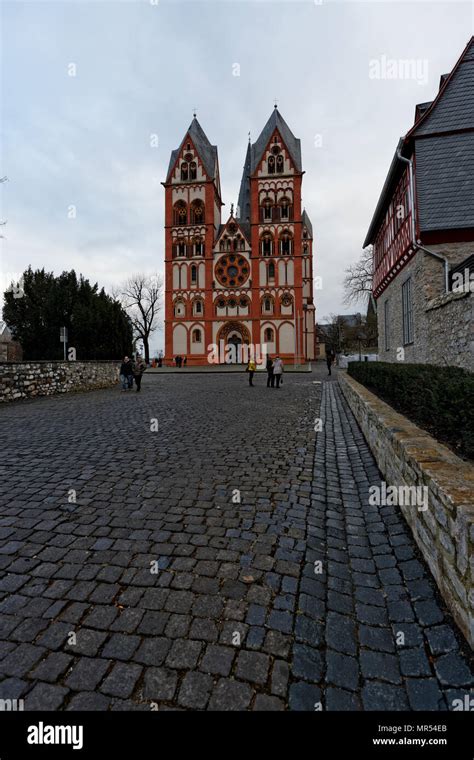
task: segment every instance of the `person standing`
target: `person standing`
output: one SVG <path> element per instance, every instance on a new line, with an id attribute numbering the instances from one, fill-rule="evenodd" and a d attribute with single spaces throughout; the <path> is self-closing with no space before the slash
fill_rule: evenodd
<path id="1" fill-rule="evenodd" d="M 270 356 L 271 355 L 268 355 L 266 363 L 267 379 L 267 387 L 274 387 L 274 368 L 273 361 Z"/>
<path id="2" fill-rule="evenodd" d="M 253 377 L 256 370 L 256 364 L 254 360 L 250 359 L 248 363 L 246 371 L 248 372 L 249 382 L 249 386 L 253 387 Z"/>
<path id="3" fill-rule="evenodd" d="M 276 384 L 276 388 L 280 388 L 280 383 L 282 379 L 283 367 L 283 362 L 278 355 L 273 362 L 273 373 Z"/>
<path id="4" fill-rule="evenodd" d="M 120 369 L 120 378 L 122 385 L 122 392 L 130 389 L 133 383 L 133 370 L 132 363 L 129 357 L 125 356 Z"/>
<path id="5" fill-rule="evenodd" d="M 327 352 L 326 353 L 326 360 L 328 371 L 328 376 L 331 376 L 331 368 L 335 358 L 335 354 L 332 348 L 329 348 Z"/>
<path id="6" fill-rule="evenodd" d="M 144 360 L 141 356 L 137 354 L 136 359 L 133 365 L 133 376 L 135 380 L 136 387 L 136 391 L 140 393 L 141 387 L 141 383 L 143 374 L 146 369 L 146 364 Z"/>

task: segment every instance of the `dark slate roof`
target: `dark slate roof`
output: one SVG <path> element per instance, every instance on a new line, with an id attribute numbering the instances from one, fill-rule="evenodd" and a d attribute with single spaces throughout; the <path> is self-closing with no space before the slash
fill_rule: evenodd
<path id="1" fill-rule="evenodd" d="M 307 228 L 310 239 L 314 238 L 313 237 L 313 231 L 312 224 L 307 213 L 305 209 L 304 209 L 302 213 L 302 224 Z"/>
<path id="2" fill-rule="evenodd" d="M 251 155 L 251 146 L 249 142 L 244 165 L 238 199 L 238 205 L 240 214 L 239 219 L 239 223 L 242 223 L 246 224 L 250 219 L 250 177 Z"/>
<path id="3" fill-rule="evenodd" d="M 474 37 L 472 37 L 449 76 L 442 75 L 440 90 L 430 105 L 424 109 L 413 127 L 399 142 L 398 147 L 406 157 L 416 154 L 416 182 L 417 208 L 421 231 L 474 227 L 474 133 L 459 131 L 474 128 Z M 394 190 L 405 165 L 397 159 L 397 150 L 393 159 L 363 246 L 373 242 Z"/>
<path id="4" fill-rule="evenodd" d="M 412 129 L 410 135 L 416 137 L 430 134 L 474 127 L 474 37 L 472 37 L 461 59 L 451 75 L 442 77 L 442 84 L 438 95 L 433 102 L 431 108 L 426 111 L 419 124 Z"/>
<path id="5" fill-rule="evenodd" d="M 217 146 L 211 144 L 196 117 L 194 117 L 192 122 L 183 139 L 178 149 L 172 151 L 167 174 L 167 182 L 178 156 L 182 150 L 188 136 L 190 137 L 203 164 L 206 172 L 211 179 L 215 179 L 217 172 L 217 154 L 218 156 Z"/>
<path id="6" fill-rule="evenodd" d="M 426 231 L 474 227 L 474 131 L 416 140 L 416 178 L 419 222 L 421 230 Z"/>
<path id="7" fill-rule="evenodd" d="M 275 107 L 272 113 L 257 140 L 251 147 L 251 175 L 255 172 L 258 165 L 261 160 L 270 139 L 275 129 L 278 129 L 284 143 L 289 152 L 297 171 L 302 172 L 301 151 L 300 140 L 296 138 L 276 107 Z"/>

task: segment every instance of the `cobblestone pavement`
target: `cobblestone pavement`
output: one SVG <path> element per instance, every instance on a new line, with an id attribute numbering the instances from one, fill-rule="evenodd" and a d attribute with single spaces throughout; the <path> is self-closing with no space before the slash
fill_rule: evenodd
<path id="1" fill-rule="evenodd" d="M 368 506 L 368 487 L 381 479 L 362 435 L 334 383 L 319 369 L 311 374 L 287 376 L 281 389 L 267 389 L 261 375 L 249 389 L 244 375 L 145 376 L 141 395 L 110 390 L 23 402 L 0 409 L 1 473 L 0 550 L 0 699 L 24 699 L 25 710 L 91 709 L 330 710 L 452 709 L 452 699 L 464 698 L 472 681 L 461 639 L 434 590 L 432 581 L 396 508 Z M 321 416 L 323 429 L 314 436 L 314 419 Z"/>

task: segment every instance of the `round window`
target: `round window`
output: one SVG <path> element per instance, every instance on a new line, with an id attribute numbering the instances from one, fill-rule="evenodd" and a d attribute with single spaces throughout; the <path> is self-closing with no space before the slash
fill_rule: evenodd
<path id="1" fill-rule="evenodd" d="M 231 255 L 232 256 L 226 255 L 219 258 L 216 263 L 215 268 L 216 279 L 222 284 L 227 284 L 233 288 L 238 283 L 241 285 L 249 278 L 249 268 L 247 260 L 242 257 Z"/>

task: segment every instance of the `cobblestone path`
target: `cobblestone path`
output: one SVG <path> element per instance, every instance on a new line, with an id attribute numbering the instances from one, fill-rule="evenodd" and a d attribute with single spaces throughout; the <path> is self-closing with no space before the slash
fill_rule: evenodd
<path id="1" fill-rule="evenodd" d="M 282 389 L 267 389 L 261 375 L 249 389 L 244 375 L 146 375 L 141 395 L 110 390 L 25 402 L 0 408 L 1 475 L 0 524 L 0 699 L 24 699 L 26 710 L 92 709 L 329 710 L 452 709 L 453 699 L 464 698 L 472 681 L 465 647 L 442 603 L 397 508 L 368 506 L 368 487 L 381 479 L 361 433 L 334 383 L 319 369 L 311 374 L 286 375 Z M 314 434 L 314 418 L 322 417 L 322 431 Z"/>

